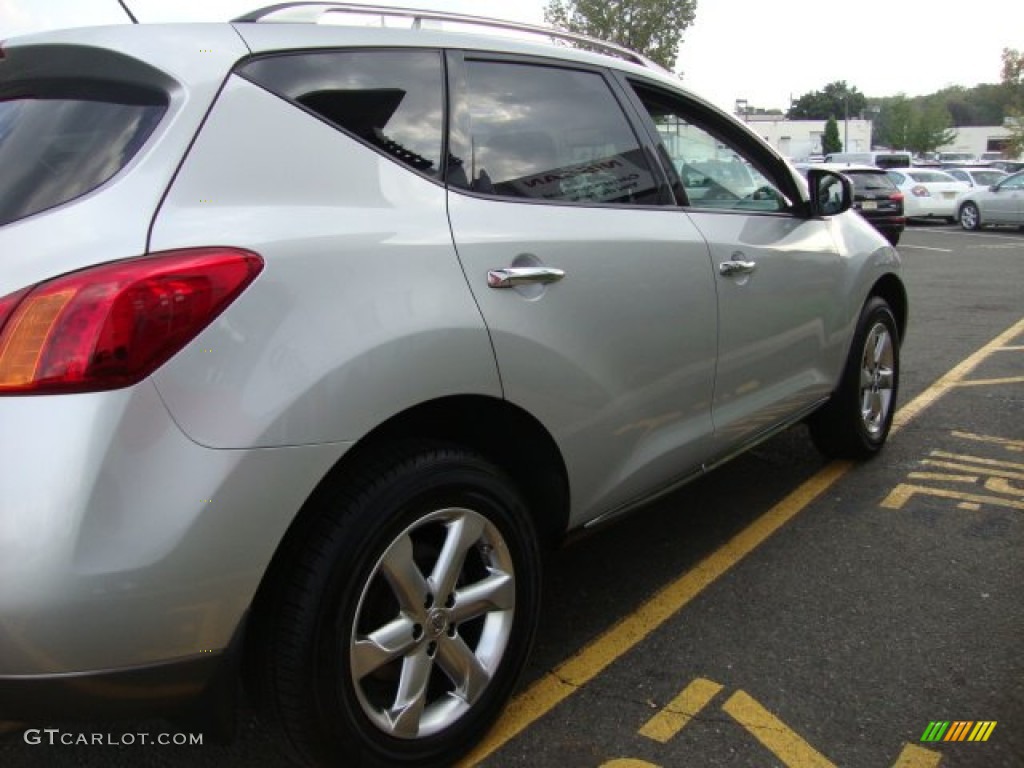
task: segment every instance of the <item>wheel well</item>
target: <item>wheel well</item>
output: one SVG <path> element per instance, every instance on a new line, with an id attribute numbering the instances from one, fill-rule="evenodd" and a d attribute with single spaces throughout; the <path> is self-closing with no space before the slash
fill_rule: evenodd
<path id="1" fill-rule="evenodd" d="M 896 275 L 888 274 L 881 278 L 873 287 L 870 295 L 879 297 L 886 301 L 892 310 L 897 325 L 901 345 L 905 337 L 908 320 L 908 302 L 905 287 Z"/>
<path id="2" fill-rule="evenodd" d="M 315 488 L 289 527 L 263 576 L 250 608 L 243 653 L 243 677 L 258 702 L 265 697 L 254 675 L 253 666 L 258 656 L 257 649 L 266 642 L 267 600 L 282 584 L 293 564 L 293 556 L 302 546 L 316 525 L 317 498 L 366 470 L 376 457 L 398 443 L 423 441 L 455 443 L 478 452 L 507 472 L 525 498 L 542 546 L 555 546 L 564 538 L 569 516 L 568 476 L 560 451 L 547 430 L 532 416 L 503 400 L 481 396 L 453 396 L 422 404 L 395 416 L 365 436 L 340 459 Z"/>

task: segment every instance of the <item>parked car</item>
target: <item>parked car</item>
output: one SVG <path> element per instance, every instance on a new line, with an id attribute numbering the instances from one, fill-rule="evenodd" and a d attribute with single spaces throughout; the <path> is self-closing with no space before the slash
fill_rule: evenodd
<path id="1" fill-rule="evenodd" d="M 983 167 L 961 167 L 955 168 L 942 169 L 955 179 L 963 182 L 967 184 L 972 188 L 977 187 L 988 187 L 997 183 L 1008 175 L 1006 172 L 995 168 Z"/>
<path id="2" fill-rule="evenodd" d="M 961 197 L 958 204 L 958 219 L 963 229 L 971 231 L 979 229 L 987 225 L 1024 225 L 1024 170 L 1015 174 L 1007 176 L 990 187 L 976 187 Z"/>
<path id="3" fill-rule="evenodd" d="M 898 244 L 906 222 L 903 205 L 904 195 L 889 177 L 884 169 L 870 166 L 846 164 L 813 165 L 801 164 L 796 167 L 803 173 L 813 167 L 824 168 L 841 172 L 852 181 L 854 197 L 853 208 L 870 223 L 894 245 Z"/>
<path id="4" fill-rule="evenodd" d="M 1000 160 L 989 163 L 991 167 L 1000 169 L 1009 173 L 1014 173 L 1021 170 L 1024 170 L 1024 161 Z"/>
<path id="5" fill-rule="evenodd" d="M 958 196 L 969 189 L 968 185 L 937 169 L 909 168 L 911 169 L 889 170 L 888 175 L 904 195 L 904 212 L 907 218 L 943 218 L 951 223 L 956 221 Z"/>
<path id="6" fill-rule="evenodd" d="M 815 443 L 829 456 L 868 458 L 883 449 L 895 410 L 908 309 L 898 253 L 854 211 L 849 178 L 813 168 L 806 182 L 746 125 L 682 88 L 677 77 L 624 48 L 551 29 L 533 43 L 492 32 L 488 20 L 394 8 L 391 15 L 473 24 L 482 32 L 318 24 L 327 3 L 274 6 L 224 24 L 95 27 L 6 40 L 0 58 L 0 709 L 0 720 L 53 722 L 67 715 L 188 713 L 206 729 L 228 721 L 240 674 L 262 716 L 301 762 L 338 765 L 450 766 L 484 734 L 512 693 L 539 624 L 541 547 L 634 510 L 790 425 L 806 420 Z M 722 160 L 739 163 L 757 186 L 730 188 Z M 700 179 L 681 178 L 678 168 L 700 163 Z M 550 44 L 551 36 L 592 50 Z"/>

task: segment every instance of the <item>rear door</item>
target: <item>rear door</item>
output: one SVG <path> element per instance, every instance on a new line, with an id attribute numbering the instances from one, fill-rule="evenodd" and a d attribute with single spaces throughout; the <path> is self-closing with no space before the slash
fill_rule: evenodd
<path id="1" fill-rule="evenodd" d="M 786 165 L 739 125 L 704 104 L 659 85 L 630 81 L 639 106 L 650 118 L 649 129 L 660 138 L 662 154 L 679 176 L 676 192 L 681 206 L 709 244 L 719 300 L 718 360 L 713 405 L 717 450 L 723 455 L 792 419 L 796 419 L 831 393 L 843 350 L 842 267 L 828 219 L 810 219 L 799 212 L 799 191 Z"/>
<path id="2" fill-rule="evenodd" d="M 451 131 L 449 212 L 454 239 L 470 286 L 490 330 L 506 398 L 539 419 L 560 443 L 570 476 L 574 525 L 627 504 L 698 468 L 710 449 L 712 392 L 717 331 L 715 283 L 707 245 L 694 224 L 673 205 L 670 192 L 633 128 L 607 75 L 597 68 L 552 66 L 551 62 L 468 54 L 450 59 L 455 105 Z"/>

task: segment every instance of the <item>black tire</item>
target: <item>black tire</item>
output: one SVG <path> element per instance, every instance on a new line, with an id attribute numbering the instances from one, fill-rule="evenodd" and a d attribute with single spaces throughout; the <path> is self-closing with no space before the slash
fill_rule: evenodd
<path id="1" fill-rule="evenodd" d="M 538 620 L 541 565 L 536 532 L 523 500 L 509 478 L 481 456 L 460 448 L 420 443 L 368 464 L 358 476 L 319 494 L 313 502 L 314 521 L 291 545 L 289 554 L 273 567 L 281 577 L 256 606 L 256 648 L 251 658 L 262 716 L 283 736 L 299 760 L 310 765 L 381 766 L 450 766 L 485 734 L 507 701 L 529 653 Z M 454 546 L 465 553 L 441 564 L 445 549 Z"/>
<path id="2" fill-rule="evenodd" d="M 880 297 L 871 297 L 863 307 L 839 386 L 827 404 L 808 420 L 812 439 L 819 450 L 828 457 L 864 459 L 877 454 L 883 446 L 890 431 L 898 394 L 900 342 L 897 325 L 889 305 Z"/>
<path id="3" fill-rule="evenodd" d="M 969 201 L 962 204 L 957 215 L 962 229 L 969 231 L 977 231 L 982 227 L 980 215 L 980 211 L 975 203 Z"/>
<path id="4" fill-rule="evenodd" d="M 889 243 L 894 246 L 898 245 L 901 236 L 901 232 L 896 230 L 884 230 L 883 234 Z"/>

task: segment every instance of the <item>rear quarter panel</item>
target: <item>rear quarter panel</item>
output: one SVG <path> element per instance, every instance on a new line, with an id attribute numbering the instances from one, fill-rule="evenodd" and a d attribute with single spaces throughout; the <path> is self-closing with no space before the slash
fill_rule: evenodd
<path id="1" fill-rule="evenodd" d="M 355 440 L 397 412 L 425 401 L 454 394 L 502 395 L 488 335 L 456 258 L 447 216 L 445 190 L 250 82 L 231 77 L 155 220 L 151 246 L 155 250 L 202 245 L 231 245 L 250 249 L 265 257 L 265 271 L 228 311 L 153 377 L 178 424 L 197 442 L 212 447 L 276 446 Z"/>

